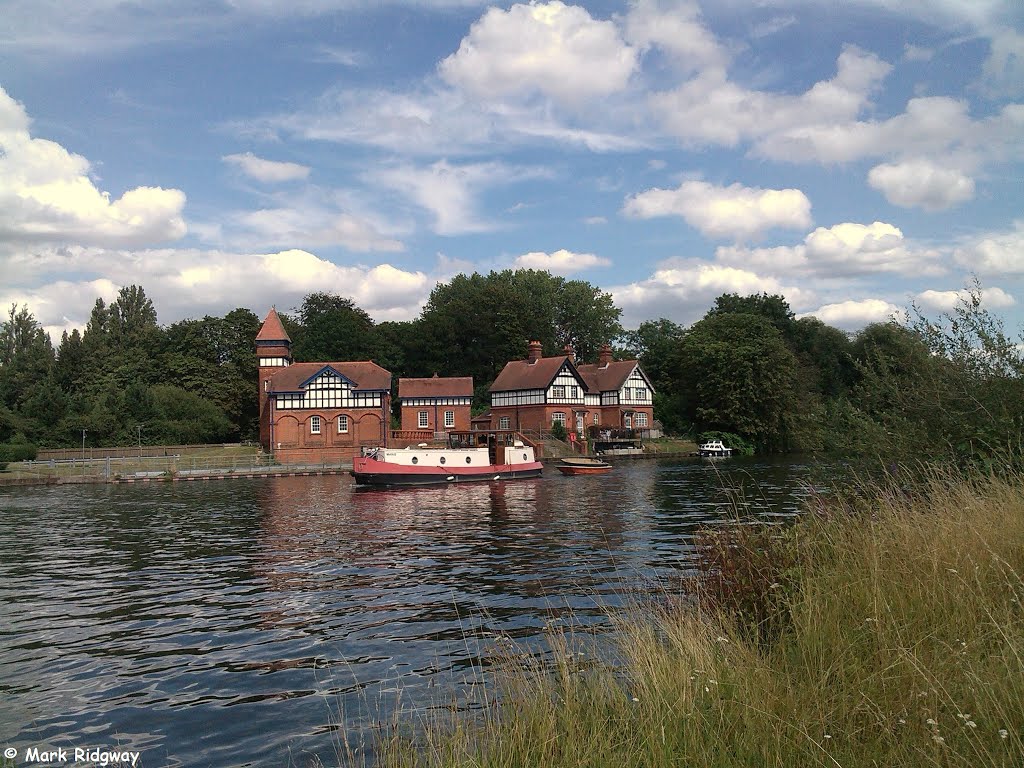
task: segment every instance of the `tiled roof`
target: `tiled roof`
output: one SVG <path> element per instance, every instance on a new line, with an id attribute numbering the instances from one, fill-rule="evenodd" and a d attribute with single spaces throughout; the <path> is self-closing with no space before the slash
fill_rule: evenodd
<path id="1" fill-rule="evenodd" d="M 273 307 L 266 317 L 261 328 L 256 337 L 256 342 L 265 341 L 291 341 L 276 311 Z"/>
<path id="2" fill-rule="evenodd" d="M 492 384 L 489 391 L 494 392 L 536 389 L 545 389 L 554 379 L 558 372 L 568 359 L 565 355 L 556 357 L 542 357 L 532 364 L 527 360 L 512 361 L 507 364 Z"/>
<path id="3" fill-rule="evenodd" d="M 591 393 L 618 391 L 637 365 L 637 360 L 611 361 L 607 366 L 602 368 L 597 364 L 586 364 L 577 366 L 577 369 L 586 382 Z"/>
<path id="4" fill-rule="evenodd" d="M 392 377 L 390 372 L 372 362 L 316 362 L 314 363 L 295 363 L 276 372 L 270 379 L 272 392 L 296 392 L 301 390 L 301 385 L 322 370 L 329 367 L 354 383 L 356 391 L 379 390 L 390 390 Z"/>
<path id="5" fill-rule="evenodd" d="M 400 378 L 398 384 L 398 399 L 409 398 L 440 397 L 473 397 L 473 377 L 439 377 L 435 376 L 428 378 Z"/>

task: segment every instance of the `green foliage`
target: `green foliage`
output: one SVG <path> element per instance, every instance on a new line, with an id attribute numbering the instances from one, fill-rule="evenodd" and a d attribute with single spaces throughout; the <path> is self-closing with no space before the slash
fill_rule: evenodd
<path id="1" fill-rule="evenodd" d="M 0 462 L 15 462 L 33 460 L 37 457 L 38 449 L 36 445 L 25 443 L 0 443 Z"/>
<path id="2" fill-rule="evenodd" d="M 766 318 L 751 314 L 711 314 L 690 328 L 679 344 L 675 362 L 675 373 L 687 418 L 698 431 L 721 430 L 735 433 L 751 441 L 761 450 L 782 450 L 788 447 L 793 417 L 796 412 L 796 383 L 797 361 L 786 345 L 780 332 Z"/>
<path id="3" fill-rule="evenodd" d="M 554 439 L 562 441 L 566 440 L 568 436 L 566 427 L 562 422 L 554 421 L 551 426 L 551 434 Z"/>
<path id="4" fill-rule="evenodd" d="M 729 432 L 713 430 L 701 433 L 698 437 L 698 444 L 713 440 L 720 440 L 724 446 L 732 449 L 737 455 L 746 456 L 753 456 L 755 453 L 755 447 L 752 443 L 738 435 Z"/>

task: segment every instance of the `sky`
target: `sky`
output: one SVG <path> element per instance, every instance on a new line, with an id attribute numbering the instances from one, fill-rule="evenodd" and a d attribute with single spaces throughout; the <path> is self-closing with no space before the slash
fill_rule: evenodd
<path id="1" fill-rule="evenodd" d="M 142 284 L 165 324 L 248 307 L 262 318 L 272 305 L 287 312 L 316 290 L 350 297 L 377 321 L 414 319 L 434 287 L 460 273 L 531 267 L 589 282 L 612 294 L 627 328 L 663 316 L 687 326 L 701 317 L 722 292 L 783 294 L 795 312 L 852 331 L 916 304 L 929 316 L 951 309 L 973 280 L 981 283 L 985 305 L 1017 332 L 1024 319 L 1024 5 L 1015 0 L 649 0 L 487 5 L 473 0 L 0 0 L 0 305 L 25 304 L 58 343 L 62 331 L 84 326 L 97 296 L 111 301 L 123 285 Z"/>

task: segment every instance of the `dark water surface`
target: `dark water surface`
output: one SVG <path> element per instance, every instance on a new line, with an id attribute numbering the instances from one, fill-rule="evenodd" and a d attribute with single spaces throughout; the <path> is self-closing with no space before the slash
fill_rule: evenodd
<path id="1" fill-rule="evenodd" d="M 472 701 L 482 664 L 503 636 L 538 645 L 545 623 L 562 620 L 604 626 L 606 611 L 639 585 L 670 582 L 689 567 L 689 541 L 698 526 L 728 519 L 731 495 L 752 515 L 792 515 L 811 480 L 812 466 L 794 462 L 698 461 L 622 463 L 608 476 L 564 478 L 550 468 L 542 479 L 496 484 L 387 491 L 355 489 L 349 477 L 303 477 L 192 483 L 0 489 L 0 747 L 30 748 L 93 747 L 140 750 L 142 766 L 337 765 L 342 743 L 400 708 L 406 718 L 432 705 Z"/>

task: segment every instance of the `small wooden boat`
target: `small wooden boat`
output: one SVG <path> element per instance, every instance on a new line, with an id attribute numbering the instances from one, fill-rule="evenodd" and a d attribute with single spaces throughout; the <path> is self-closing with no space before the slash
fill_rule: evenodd
<path id="1" fill-rule="evenodd" d="M 608 472 L 612 469 L 612 465 L 599 459 L 591 458 L 582 457 L 578 458 L 564 458 L 556 468 L 563 474 L 568 475 L 603 474 Z"/>

